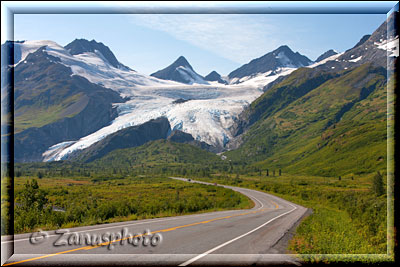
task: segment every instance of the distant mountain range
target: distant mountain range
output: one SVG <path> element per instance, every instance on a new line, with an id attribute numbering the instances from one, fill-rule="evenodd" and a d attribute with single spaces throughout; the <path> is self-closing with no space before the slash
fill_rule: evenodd
<path id="1" fill-rule="evenodd" d="M 364 151 L 360 144 L 370 140 L 377 148 L 362 160 L 382 157 L 381 145 L 385 121 L 384 114 L 386 70 L 394 71 L 389 63 L 398 56 L 398 38 L 392 25 L 397 19 L 396 12 L 373 33 L 365 36 L 353 47 L 341 53 L 329 49 L 314 61 L 284 45 L 232 71 L 226 78 L 214 71 L 204 77 L 196 72 L 185 57 L 181 56 L 169 66 L 148 76 L 137 72 L 122 64 L 107 46 L 93 40 L 77 39 L 63 47 L 51 41 L 30 41 L 8 42 L 2 45 L 2 58 L 8 59 L 9 64 L 1 67 L 2 76 L 14 71 L 15 158 L 16 162 L 26 162 L 48 160 L 78 160 L 86 162 L 101 158 L 114 150 L 140 146 L 150 141 L 161 139 L 193 145 L 213 152 L 229 151 L 224 154 L 232 160 L 245 161 L 261 166 L 288 166 L 292 164 L 309 168 L 317 157 L 335 159 L 335 149 Z M 2 106 L 9 92 L 10 84 L 2 84 Z M 364 133 L 374 128 L 373 136 Z M 320 171 L 330 173 L 333 167 Z M 14 55 L 6 54 L 13 48 Z"/>

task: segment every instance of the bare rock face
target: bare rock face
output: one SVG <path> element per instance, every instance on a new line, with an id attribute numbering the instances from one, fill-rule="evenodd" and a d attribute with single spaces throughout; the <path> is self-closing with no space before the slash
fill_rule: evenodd
<path id="1" fill-rule="evenodd" d="M 216 153 L 219 152 L 219 149 L 204 142 L 199 141 L 194 139 L 192 135 L 187 133 L 185 133 L 179 130 L 173 130 L 168 137 L 167 140 L 178 143 L 183 143 L 192 145 L 208 151 Z"/>
<path id="2" fill-rule="evenodd" d="M 69 156 L 69 159 L 82 161 L 85 162 L 90 162 L 101 157 L 114 150 L 118 149 L 136 147 L 144 144 L 150 141 L 162 139 L 166 139 L 168 134 L 170 131 L 170 125 L 168 119 L 164 117 L 159 117 L 161 118 L 151 120 L 143 124 L 136 126 L 132 126 L 111 134 L 87 148 L 83 150 L 79 150 Z"/>
<path id="3" fill-rule="evenodd" d="M 207 76 L 206 75 L 204 79 L 207 81 L 215 81 L 222 84 L 227 84 L 227 82 L 221 78 L 221 75 L 215 71 L 210 72 Z"/>

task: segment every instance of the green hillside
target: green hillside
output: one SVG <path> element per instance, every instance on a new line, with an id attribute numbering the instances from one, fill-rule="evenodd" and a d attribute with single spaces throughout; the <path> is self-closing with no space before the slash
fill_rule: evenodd
<path id="1" fill-rule="evenodd" d="M 243 136 L 243 143 L 239 149 L 224 153 L 228 158 L 236 162 L 245 161 L 261 169 L 274 168 L 281 168 L 288 172 L 327 176 L 334 176 L 352 173 L 358 174 L 371 172 L 386 169 L 386 70 L 379 67 L 374 67 L 369 63 L 356 68 L 332 74 L 326 74 L 315 75 L 311 69 L 300 69 L 292 74 L 288 78 L 274 86 L 253 103 L 248 111 L 247 117 L 259 117 Z"/>
<path id="2" fill-rule="evenodd" d="M 149 166 L 168 165 L 172 166 L 186 164 L 198 166 L 205 166 L 222 164 L 222 160 L 215 154 L 199 148 L 192 145 L 172 142 L 167 140 L 158 140 L 150 142 L 138 147 L 114 150 L 103 157 L 93 162 L 92 165 L 107 166 L 111 166 L 121 168 L 128 166 L 133 167 L 145 164 Z"/>

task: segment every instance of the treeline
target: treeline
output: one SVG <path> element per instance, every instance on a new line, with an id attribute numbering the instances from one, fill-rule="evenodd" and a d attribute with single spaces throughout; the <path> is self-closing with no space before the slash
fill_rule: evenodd
<path id="1" fill-rule="evenodd" d="M 260 175 L 270 176 L 280 175 L 282 170 L 277 168 L 275 169 L 260 168 L 256 166 L 247 164 L 246 161 L 234 161 L 217 155 L 194 146 L 187 144 L 176 143 L 164 140 L 160 140 L 147 143 L 139 147 L 115 150 L 100 158 L 91 162 L 84 162 L 71 160 L 45 163 L 41 162 L 37 163 L 19 163 L 15 164 L 15 177 L 28 176 L 40 178 L 47 177 L 88 177 L 95 178 L 103 176 L 123 177 L 128 176 L 153 175 L 169 176 L 174 175 L 196 177 L 208 177 L 214 173 L 220 173 L 225 175 L 236 174 L 241 175 L 251 173 L 256 173 Z"/>
<path id="2" fill-rule="evenodd" d="M 80 163 L 64 161 L 59 162 L 37 163 L 15 163 L 15 176 L 18 177 L 24 176 L 35 177 L 39 179 L 46 177 L 48 178 L 55 177 L 88 177 L 93 178 L 110 177 L 119 177 L 147 175 L 171 176 L 175 175 L 191 177 L 209 177 L 213 174 L 218 173 L 222 175 L 229 176 L 233 174 L 238 175 L 252 174 L 260 176 L 281 176 L 284 170 L 280 169 L 260 169 L 259 167 L 248 165 L 245 163 L 233 163 L 228 161 L 224 162 L 210 162 L 204 165 L 188 163 L 184 164 L 179 163 L 175 164 L 168 163 L 148 164 L 143 163 L 138 165 L 102 165 L 98 163 Z"/>

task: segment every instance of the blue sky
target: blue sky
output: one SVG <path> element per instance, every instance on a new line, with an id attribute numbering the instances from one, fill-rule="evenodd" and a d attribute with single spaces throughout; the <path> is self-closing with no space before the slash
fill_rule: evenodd
<path id="1" fill-rule="evenodd" d="M 206 75 L 213 70 L 225 75 L 242 65 L 275 49 L 281 45 L 288 45 L 291 49 L 309 57 L 313 61 L 321 54 L 331 48 L 341 52 L 350 48 L 358 42 L 363 35 L 370 34 L 386 20 L 386 14 L 329 14 L 325 15 L 313 14 L 217 14 L 101 14 L 15 14 L 14 19 L 14 40 L 52 40 L 64 46 L 76 38 L 94 39 L 107 45 L 122 63 L 142 73 L 150 74 L 169 65 L 181 55 L 185 56 L 197 72 L 202 75 Z"/>

